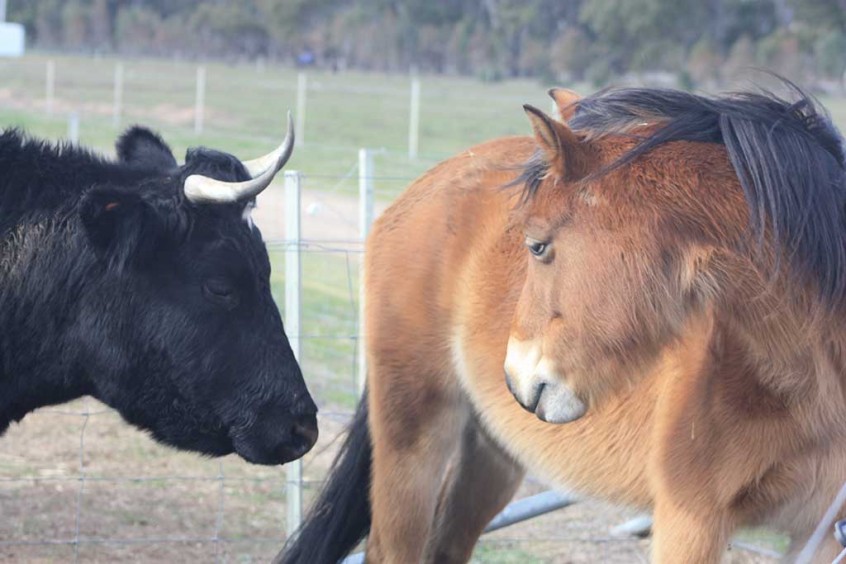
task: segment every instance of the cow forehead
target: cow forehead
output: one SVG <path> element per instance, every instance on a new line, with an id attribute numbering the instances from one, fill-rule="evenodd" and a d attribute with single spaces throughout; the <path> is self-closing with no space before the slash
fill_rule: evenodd
<path id="1" fill-rule="evenodd" d="M 194 223 L 193 236 L 193 252 L 204 254 L 210 253 L 215 254 L 222 253 L 233 256 L 233 260 L 243 260 L 253 263 L 257 261 L 263 263 L 268 262 L 268 253 L 260 231 L 252 219 L 251 212 L 255 205 L 254 201 L 243 204 L 229 204 L 223 210 L 201 209 L 195 210 L 198 215 Z"/>
<path id="2" fill-rule="evenodd" d="M 250 176 L 241 161 L 231 154 L 216 150 L 201 147 L 189 149 L 186 154 L 185 163 L 183 167 L 183 176 L 186 177 L 192 174 L 199 174 L 223 181 L 241 181 L 248 180 Z"/>

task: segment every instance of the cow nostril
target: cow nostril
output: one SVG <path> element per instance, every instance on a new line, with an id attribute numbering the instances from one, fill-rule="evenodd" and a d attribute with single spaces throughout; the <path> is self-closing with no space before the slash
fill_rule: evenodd
<path id="1" fill-rule="evenodd" d="M 317 440 L 319 433 L 315 415 L 299 416 L 295 421 L 292 428 L 292 437 L 301 441 L 309 448 L 311 448 Z"/>

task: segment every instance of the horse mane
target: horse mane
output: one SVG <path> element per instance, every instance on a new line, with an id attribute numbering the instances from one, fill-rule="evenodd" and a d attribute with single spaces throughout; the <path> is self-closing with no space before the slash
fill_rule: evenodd
<path id="1" fill-rule="evenodd" d="M 791 99 L 785 99 L 766 91 L 733 93 L 712 97 L 667 89 L 633 88 L 605 90 L 578 101 L 575 115 L 567 124 L 590 140 L 614 135 L 632 136 L 639 142 L 614 162 L 591 175 L 592 179 L 632 162 L 660 145 L 674 141 L 717 143 L 724 145 L 744 192 L 749 211 L 749 228 L 760 244 L 768 231 L 777 249 L 784 250 L 793 273 L 812 277 L 822 299 L 832 304 L 842 304 L 846 295 L 846 240 L 844 228 L 844 204 L 846 200 L 846 160 L 842 137 L 827 112 L 816 100 L 788 81 L 784 81 Z M 535 155 L 526 165 L 518 181 L 524 185 L 523 201 L 530 199 L 549 172 Z M 645 137 L 635 135 L 631 130 L 644 123 L 660 125 Z"/>

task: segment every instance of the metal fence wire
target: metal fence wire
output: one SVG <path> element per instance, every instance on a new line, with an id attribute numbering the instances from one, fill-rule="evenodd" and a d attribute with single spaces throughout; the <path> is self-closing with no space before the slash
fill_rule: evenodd
<path id="1" fill-rule="evenodd" d="M 363 334 L 358 276 L 363 255 L 363 236 L 381 205 L 374 200 L 372 160 L 364 150 L 347 174 L 324 179 L 287 171 L 282 186 L 274 185 L 255 211 L 273 260 L 277 303 L 283 304 L 288 336 L 321 407 L 321 441 L 303 461 L 286 466 L 286 476 L 273 469 L 252 468 L 237 459 L 201 460 L 153 445 L 150 440 L 120 423 L 113 411 L 88 398 L 66 406 L 44 409 L 28 418 L 36 421 L 31 430 L 27 420 L 0 442 L 0 501 L 4 517 L 0 535 L 0 560 L 19 561 L 36 559 L 82 561 L 197 557 L 218 562 L 270 559 L 302 517 L 302 512 L 316 492 L 358 396 L 365 368 L 360 351 Z M 476 553 L 479 561 L 501 562 L 503 554 L 549 561 L 621 561 L 646 559 L 649 518 L 626 510 L 582 499 L 569 493 L 545 491 L 541 483 L 529 477 L 521 495 L 492 522 Z M 39 444 L 40 432 L 53 443 L 52 426 L 68 431 L 54 441 L 69 441 L 75 426 L 75 448 L 63 448 L 64 456 L 30 467 L 28 443 Z M 733 547 L 755 555 L 756 561 L 779 558 L 780 552 L 737 539 Z M 115 459 L 107 450 L 128 442 L 142 453 L 121 451 Z M 180 514 L 165 527 L 157 526 L 163 509 Z M 339 187 L 358 182 L 358 202 Z M 52 509 L 48 498 L 58 493 L 62 503 Z M 821 535 L 830 531 L 830 525 L 823 524 Z M 349 562 L 361 561 L 359 555 L 350 557 Z M 64 518 L 67 526 L 56 526 Z"/>
<path id="2" fill-rule="evenodd" d="M 298 523 L 320 486 L 363 386 L 364 366 L 361 286 L 359 282 L 364 239 L 373 220 L 385 206 L 385 186 L 392 195 L 412 180 L 412 176 L 376 174 L 373 158 L 387 153 L 363 149 L 354 155 L 347 146 L 325 147 L 348 156 L 343 175 L 288 172 L 260 197 L 254 216 L 268 245 L 273 267 L 272 283 L 277 304 L 283 307 L 287 333 L 320 409 L 320 441 L 303 460 L 280 469 L 251 466 L 233 456 L 210 460 L 168 449 L 122 423 L 114 411 L 89 398 L 32 413 L 0 439 L 0 562 L 47 561 L 184 561 L 245 562 L 270 560 Z M 631 510 L 561 492 L 548 491 L 544 484 L 529 476 L 514 501 L 490 524 L 473 557 L 480 562 L 647 562 L 650 519 Z M 765 533 L 733 540 L 733 562 L 767 562 L 780 558 L 784 540 Z M 418 155 L 420 83 L 411 82 L 408 157 L 435 161 L 447 155 Z M 115 68 L 112 116 L 115 124 L 126 119 L 125 68 L 119 63 Z M 210 132 L 205 120 L 206 70 L 197 69 L 194 131 Z M 55 62 L 47 61 L 44 109 L 50 114 L 57 110 Z M 300 138 L 305 128 L 305 93 L 322 87 L 299 76 L 296 88 Z M 840 495 L 807 548 L 832 532 L 832 523 L 844 500 Z M 255 132 L 218 132 L 237 139 L 276 141 Z M 74 140 L 80 131 L 80 115 L 73 112 L 68 122 L 68 136 Z M 364 90 L 405 97 L 405 91 Z"/>

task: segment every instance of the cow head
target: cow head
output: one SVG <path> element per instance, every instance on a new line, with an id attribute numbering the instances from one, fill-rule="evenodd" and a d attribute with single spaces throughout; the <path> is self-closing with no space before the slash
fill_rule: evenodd
<path id="1" fill-rule="evenodd" d="M 229 154 L 204 148 L 188 150 L 184 165 L 178 165 L 170 149 L 154 132 L 138 127 L 129 130 L 117 143 L 116 181 L 91 186 L 79 202 L 80 233 L 94 256 L 93 271 L 79 290 L 79 306 L 73 333 L 77 357 L 94 396 L 117 409 L 128 422 L 147 430 L 162 443 L 211 455 L 235 453 L 254 463 L 275 464 L 297 459 L 312 447 L 317 437 L 316 406 L 309 395 L 271 295 L 269 258 L 260 233 L 248 217 L 256 195 L 269 184 L 291 154 L 294 136 L 289 115 L 289 134 L 279 149 L 256 161 L 243 162 Z"/>

